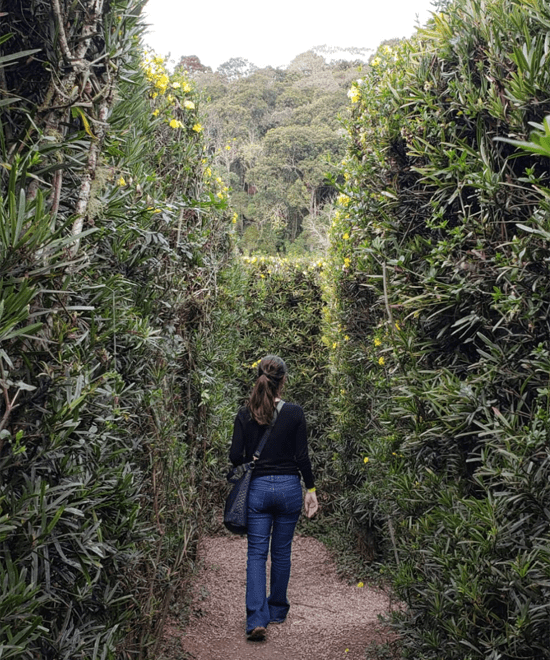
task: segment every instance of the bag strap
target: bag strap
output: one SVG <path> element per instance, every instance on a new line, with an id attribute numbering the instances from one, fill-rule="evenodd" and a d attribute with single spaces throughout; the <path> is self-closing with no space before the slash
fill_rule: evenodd
<path id="1" fill-rule="evenodd" d="M 281 399 L 278 403 L 276 408 L 274 414 L 273 418 L 269 426 L 264 433 L 252 458 L 256 461 L 259 459 L 260 455 L 264 448 L 268 437 L 274 425 L 283 406 L 285 402 Z"/>

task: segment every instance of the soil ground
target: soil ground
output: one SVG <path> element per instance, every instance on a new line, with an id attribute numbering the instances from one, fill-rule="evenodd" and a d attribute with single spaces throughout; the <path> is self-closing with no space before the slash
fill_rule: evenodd
<path id="1" fill-rule="evenodd" d="M 167 623 L 164 649 L 173 649 L 169 656 L 174 660 L 185 657 L 191 660 L 309 660 L 365 660 L 367 646 L 388 640 L 389 635 L 379 620 L 379 615 L 388 615 L 391 606 L 389 597 L 382 590 L 368 586 L 350 585 L 338 576 L 335 563 L 324 544 L 310 537 L 296 536 L 293 543 L 292 568 L 288 595 L 291 605 L 287 620 L 282 624 L 268 626 L 266 641 L 258 642 L 247 641 L 245 635 L 245 592 L 246 538 L 225 535 L 204 538 L 199 551 L 201 569 L 193 587 L 193 597 L 189 622 L 184 630 L 174 621 Z"/>

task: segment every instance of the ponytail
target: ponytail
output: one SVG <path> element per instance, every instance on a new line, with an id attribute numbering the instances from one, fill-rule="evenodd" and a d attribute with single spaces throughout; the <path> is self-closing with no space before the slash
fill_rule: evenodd
<path id="1" fill-rule="evenodd" d="M 287 370 L 286 365 L 282 359 L 277 356 L 270 355 L 263 358 L 258 367 L 258 375 L 248 401 L 247 406 L 253 419 L 261 425 L 267 425 L 271 423 L 273 417 L 275 406 L 275 399 L 281 390 Z"/>

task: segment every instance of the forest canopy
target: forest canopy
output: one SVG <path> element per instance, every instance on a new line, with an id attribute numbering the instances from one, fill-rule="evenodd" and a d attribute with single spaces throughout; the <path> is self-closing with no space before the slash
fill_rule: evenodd
<path id="1" fill-rule="evenodd" d="M 187 70 L 192 69 L 193 79 L 205 98 L 205 132 L 217 171 L 229 184 L 239 239 L 239 246 L 244 252 L 282 253 L 300 253 L 310 251 L 325 251 L 328 244 L 327 234 L 337 190 L 335 183 L 346 145 L 341 117 L 347 114 L 348 99 L 347 94 L 351 81 L 358 77 L 363 64 L 360 60 L 331 62 L 312 50 L 297 56 L 286 69 L 268 67 L 260 69 L 242 58 L 234 58 L 221 65 L 216 72 L 196 65 L 196 58 L 183 58 L 177 66 Z"/>

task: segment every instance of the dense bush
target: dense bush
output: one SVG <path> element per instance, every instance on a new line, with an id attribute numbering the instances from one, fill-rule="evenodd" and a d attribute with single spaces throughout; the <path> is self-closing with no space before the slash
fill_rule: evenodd
<path id="1" fill-rule="evenodd" d="M 242 258 L 221 274 L 219 282 L 218 303 L 213 313 L 212 339 L 202 347 L 205 364 L 209 365 L 210 378 L 207 391 L 212 431 L 212 492 L 218 492 L 218 503 L 225 491 L 220 488 L 220 466 L 227 466 L 233 421 L 237 410 L 246 400 L 256 377 L 257 361 L 267 354 L 278 354 L 284 358 L 289 369 L 289 378 L 283 394 L 285 400 L 299 403 L 304 409 L 308 425 L 311 458 L 318 481 L 321 500 L 326 497 L 328 475 L 325 470 L 329 453 L 326 438 L 326 430 L 329 426 L 327 364 L 321 329 L 323 304 L 321 292 L 320 273 L 323 261 L 254 256 Z"/>
<path id="2" fill-rule="evenodd" d="M 141 4 L 120 0 L 89 14 L 76 5 L 6 2 L 3 6 L 11 33 L 2 38 L 0 62 L 2 78 L 0 240 L 0 361 L 2 400 L 0 404 L 0 654 L 4 658 L 102 658 L 155 656 L 155 641 L 172 596 L 185 577 L 198 535 L 204 493 L 201 478 L 204 455 L 204 419 L 196 386 L 197 346 L 207 321 L 217 273 L 228 252 L 228 217 L 221 185 L 208 176 L 195 93 L 184 76 L 169 77 L 160 58 L 141 56 Z"/>
<path id="3" fill-rule="evenodd" d="M 399 593 L 408 606 L 401 628 L 408 658 L 549 658 L 548 560 L 549 518 L 548 370 L 549 366 L 548 285 L 548 159 L 525 154 L 497 137 L 525 139 L 532 121 L 540 123 L 550 111 L 546 40 L 550 16 L 547 2 L 500 0 L 456 0 L 434 18 L 413 40 L 379 50 L 371 62 L 371 72 L 349 90 L 353 114 L 348 126 L 350 145 L 344 172 L 347 181 L 333 229 L 332 270 L 339 275 L 328 287 L 333 343 L 343 334 L 350 338 L 333 357 L 334 406 L 341 418 L 334 435 L 344 454 L 342 511 L 349 510 L 349 525 L 371 538 L 372 550 L 385 552 Z"/>

